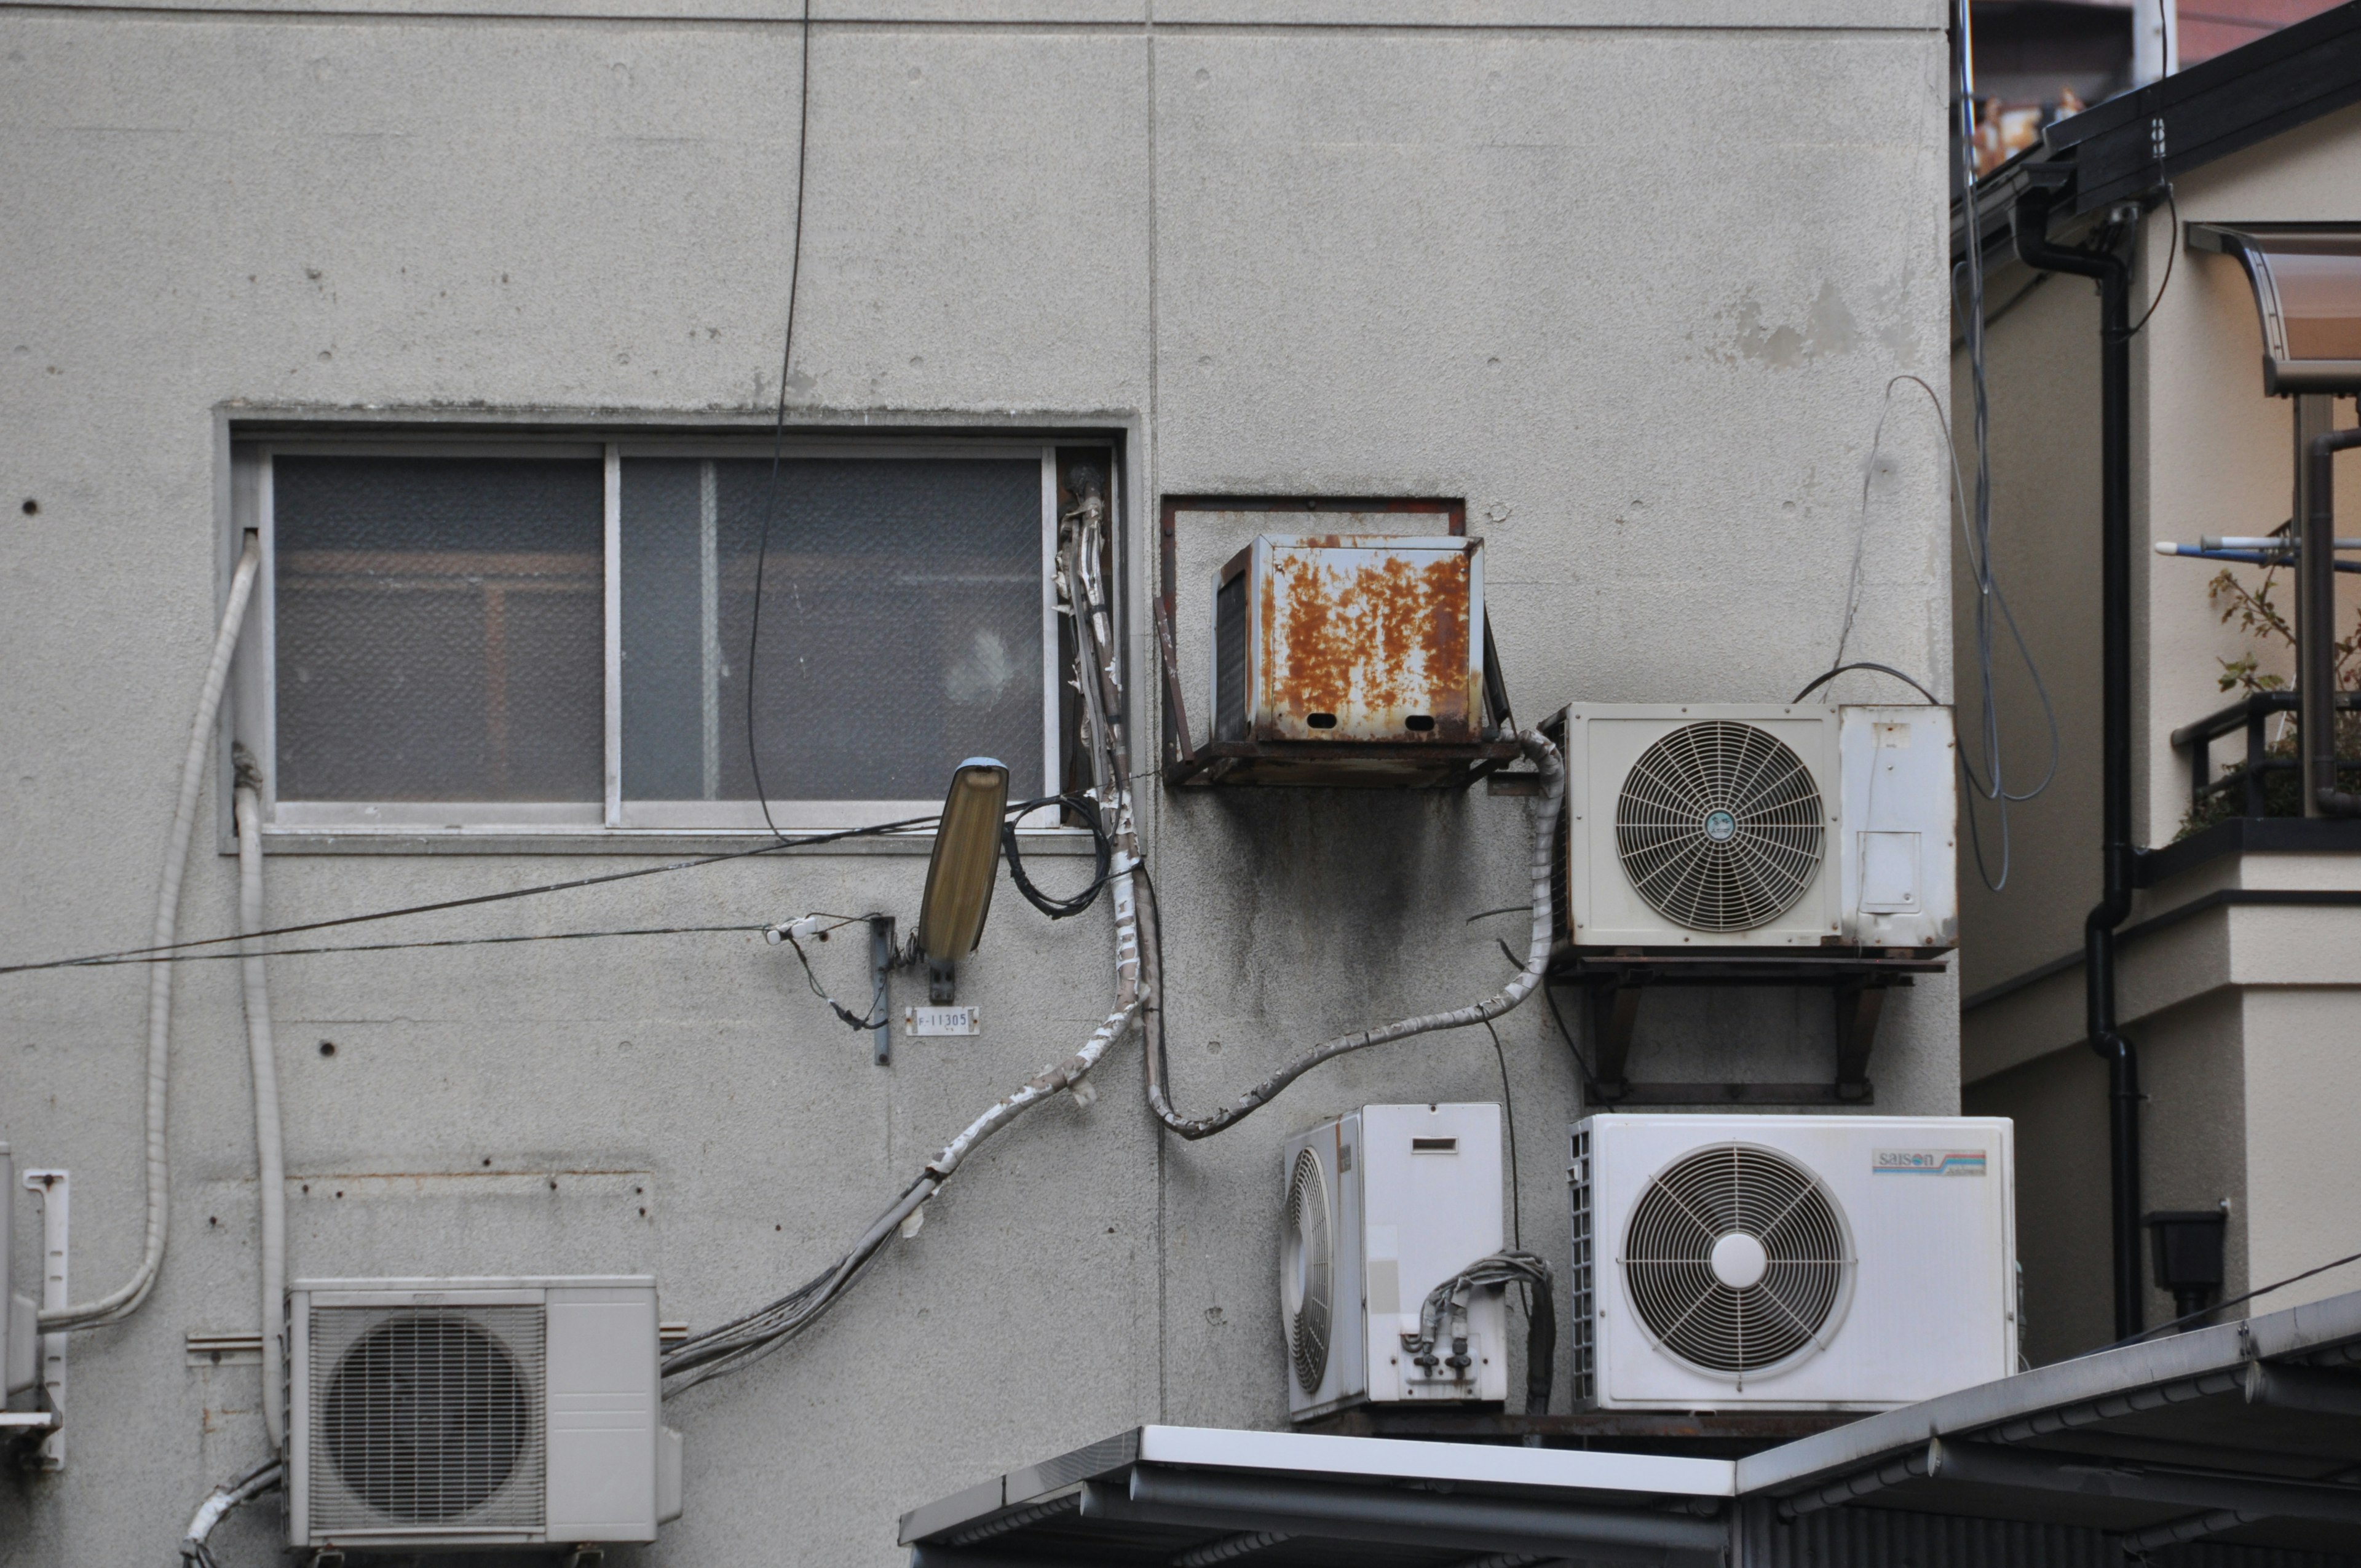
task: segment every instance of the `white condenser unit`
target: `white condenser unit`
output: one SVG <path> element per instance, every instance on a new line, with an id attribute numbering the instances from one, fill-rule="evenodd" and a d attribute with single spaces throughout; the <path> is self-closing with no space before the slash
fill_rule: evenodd
<path id="1" fill-rule="evenodd" d="M 1500 1401 L 1506 1397 L 1505 1310 L 1499 1293 L 1479 1288 L 1467 1302 L 1467 1366 L 1420 1366 L 1401 1334 L 1418 1330 L 1421 1305 L 1432 1289 L 1504 1245 L 1500 1109 L 1489 1102 L 1368 1106 L 1298 1136 L 1288 1147 L 1282 1179 L 1280 1299 L 1288 1348 L 1290 1415 L 1299 1421 L 1362 1403 Z"/>
<path id="2" fill-rule="evenodd" d="M 1844 707 L 1687 704 L 1571 707 L 1565 715 L 1570 940 L 1577 948 L 1782 948 L 1827 947 L 1939 949 L 1956 946 L 1954 736 L 1950 710 L 1934 706 Z"/>
<path id="3" fill-rule="evenodd" d="M 2010 1375 L 2017 1368 L 2011 1124 L 2006 1119 L 1779 1115 L 1598 1114 L 1572 1130 L 1572 1354 L 1576 1408 L 1675 1410 L 1868 1410 L 1910 1403 Z"/>
<path id="4" fill-rule="evenodd" d="M 656 1287 L 647 1277 L 352 1280 L 299 1281 L 290 1291 L 289 1541 L 295 1548 L 397 1547 L 409 1551 L 502 1544 L 647 1542 L 680 1510 L 680 1435 L 661 1425 Z"/>

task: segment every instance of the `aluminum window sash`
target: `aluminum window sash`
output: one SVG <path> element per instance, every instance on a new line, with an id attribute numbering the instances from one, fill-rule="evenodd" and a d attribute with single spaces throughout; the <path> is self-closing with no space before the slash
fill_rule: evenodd
<path id="1" fill-rule="evenodd" d="M 1036 439 L 964 440 L 905 440 L 888 437 L 867 441 L 837 437 L 797 437 L 790 433 L 778 446 L 782 459 L 950 460 L 1020 460 L 1041 449 Z M 769 461 L 774 444 L 767 436 L 621 441 L 616 444 L 622 458 L 728 459 Z"/>
<path id="2" fill-rule="evenodd" d="M 742 833 L 770 836 L 759 802 L 752 800 L 631 800 L 623 803 L 621 828 L 683 832 Z M 769 802 L 771 817 L 782 830 L 820 831 L 865 827 L 937 815 L 942 806 L 940 798 L 907 800 L 818 800 L 774 799 Z"/>
<path id="3" fill-rule="evenodd" d="M 601 460 L 609 451 L 606 444 L 594 440 L 520 441 L 513 436 L 476 441 L 440 433 L 430 439 L 405 439 L 401 437 L 315 439 L 275 436 L 266 448 L 272 455 L 444 458 L 499 458 L 557 461 Z"/>
<path id="4" fill-rule="evenodd" d="M 279 805 L 271 826 L 278 830 L 332 830 L 342 833 L 483 830 L 504 832 L 558 827 L 570 830 L 605 827 L 603 806 L 598 802 L 284 801 Z"/>
<path id="5" fill-rule="evenodd" d="M 1056 795 L 1062 784 L 1062 750 L 1059 718 L 1060 705 L 1060 642 L 1055 583 L 1059 525 L 1059 476 L 1056 445 L 1042 446 L 1042 531 L 1040 587 L 1042 655 L 1043 773 L 1042 795 Z M 1022 828 L 1056 827 L 1061 814 L 1051 806 L 1027 814 L 1017 821 Z"/>
<path id="6" fill-rule="evenodd" d="M 604 563 L 603 604 L 603 826 L 610 828 L 621 826 L 622 724 L 621 536 L 621 463 L 619 447 L 611 444 L 605 448 L 603 542 Z"/>
<path id="7" fill-rule="evenodd" d="M 275 488 L 275 449 L 265 445 L 257 454 L 258 468 L 255 482 L 257 524 L 261 546 L 261 559 L 254 591 L 260 603 L 249 602 L 249 623 L 258 633 L 256 737 L 259 744 L 251 744 L 264 776 L 258 814 L 266 827 L 279 820 L 277 718 Z"/>

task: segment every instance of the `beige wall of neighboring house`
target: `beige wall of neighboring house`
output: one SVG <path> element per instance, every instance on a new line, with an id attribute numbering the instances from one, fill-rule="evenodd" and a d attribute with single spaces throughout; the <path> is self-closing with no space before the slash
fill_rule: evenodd
<path id="1" fill-rule="evenodd" d="M 2084 1048 L 2081 920 L 2098 893 L 2098 353 L 2095 290 L 2087 280 L 2054 275 L 1990 326 L 1993 559 L 2058 706 L 2065 762 L 2052 789 L 2011 812 L 2017 853 L 2005 891 L 1989 892 L 1963 857 L 1963 1075 L 1968 1110 L 2019 1118 L 2021 1248 L 2028 1298 L 2028 1354 L 2044 1360 L 2088 1349 L 2110 1337 L 2105 1070 Z M 2137 894 L 2121 962 L 2121 1014 L 2143 1055 L 2145 1206 L 2154 1210 L 2230 1206 L 2228 1295 L 2361 1248 L 2361 1219 L 2339 1192 L 2361 1083 L 2361 909 L 2198 901 L 2260 889 L 2297 894 L 2361 889 L 2361 853 L 2250 853 L 2216 858 L 2155 880 Z M 2158 301 L 2133 348 L 2134 839 L 2158 849 L 2180 837 L 2191 805 L 2191 766 L 2170 732 L 2230 703 L 2219 675 L 2251 645 L 2207 598 L 2219 564 L 2153 554 L 2155 541 L 2272 532 L 2290 514 L 2292 477 L 2291 403 L 2261 394 L 2261 337 L 2251 288 L 2235 259 L 2174 248 L 2173 209 L 2159 203 L 2142 221 L 2135 302 Z M 2361 109 L 2347 109 L 2182 176 L 2173 192 L 2180 222 L 2361 221 Z M 2031 685 L 2004 641 L 1994 647 L 2003 734 L 2013 773 L 2039 759 L 2042 726 Z M 1953 603 L 1963 735 L 1978 733 L 1971 572 L 1955 541 Z M 2361 533 L 2361 455 L 2339 458 L 2339 534 Z M 2031 277 L 2014 262 L 1992 270 L 1989 308 L 2006 307 Z M 1954 350 L 1953 396 L 1963 433 L 1971 403 L 1964 350 Z M 2351 1287 L 2350 1274 L 2331 1274 L 2272 1302 Z M 2350 631 L 2361 594 L 2341 577 L 2339 633 Z M 2286 651 L 2262 648 L 2262 668 L 2291 675 Z M 2215 743 L 2216 769 L 2243 751 L 2235 737 Z M 2148 1321 L 2170 1316 L 2170 1298 L 2150 1292 Z M 2291 613 L 2291 586 L 2281 572 L 2274 598 Z"/>

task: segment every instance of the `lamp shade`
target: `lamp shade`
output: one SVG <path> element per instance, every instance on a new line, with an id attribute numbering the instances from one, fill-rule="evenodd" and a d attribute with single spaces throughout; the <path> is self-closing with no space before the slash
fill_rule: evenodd
<path id="1" fill-rule="evenodd" d="M 1008 784 L 1007 766 L 994 758 L 970 758 L 960 764 L 953 776 L 937 829 L 920 914 L 917 939 L 931 968 L 947 976 L 950 968 L 977 947 L 984 926 L 996 878 Z"/>

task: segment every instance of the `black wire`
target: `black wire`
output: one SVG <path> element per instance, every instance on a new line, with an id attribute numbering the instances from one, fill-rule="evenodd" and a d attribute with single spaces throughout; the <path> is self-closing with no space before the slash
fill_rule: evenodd
<path id="1" fill-rule="evenodd" d="M 1517 1149 L 1512 1095 L 1503 1047 L 1489 1018 L 1482 1020 L 1489 1036 L 1499 1065 L 1503 1095 L 1504 1120 L 1507 1133 L 1509 1167 L 1511 1187 L 1511 1218 L 1512 1244 L 1521 1251 L 1521 1210 Z"/>
<path id="2" fill-rule="evenodd" d="M 2154 1326 L 2104 1346 L 2102 1350 L 2112 1350 L 2141 1342 L 2155 1334 L 2208 1317 L 2229 1307 L 2237 1305 L 2344 1266 L 2361 1261 L 2361 1253 L 2355 1253 L 2201 1310 Z"/>
<path id="3" fill-rule="evenodd" d="M 755 729 L 756 654 L 758 650 L 768 542 L 776 510 L 803 236 L 809 118 L 810 0 L 803 0 L 799 45 L 800 63 L 799 121 L 795 210 L 787 308 L 774 420 L 774 445 L 758 551 L 745 678 L 745 730 L 755 794 L 766 826 L 776 839 L 784 840 L 768 808 L 768 795 L 762 778 Z"/>
<path id="4" fill-rule="evenodd" d="M 821 987 L 799 942 L 790 936 L 785 940 L 795 952 L 806 975 L 807 983 L 814 995 L 828 1004 L 840 1019 L 857 1033 L 873 1031 L 888 1022 L 888 1013 L 873 996 L 873 1007 L 877 1009 L 875 1017 L 864 1017 L 855 1014 L 838 1002 Z"/>
<path id="5" fill-rule="evenodd" d="M 910 831 L 937 823 L 938 814 L 853 828 L 834 830 L 714 855 L 495 893 L 187 941 L 50 960 L 0 966 L 0 975 L 82 967 L 98 967 L 152 955 L 183 953 L 191 949 L 285 936 L 540 895 L 712 865 L 796 848 Z M 1010 803 L 1006 810 L 1016 815 L 1058 802 L 1056 796 Z"/>
<path id="6" fill-rule="evenodd" d="M 270 958 L 529 943 L 615 938 L 667 936 L 686 934 L 755 933 L 768 928 L 757 924 L 627 928 L 363 944 L 347 944 L 267 949 L 256 952 L 239 950 L 114 957 L 74 961 L 70 967 L 94 967 Z"/>
<path id="7" fill-rule="evenodd" d="M 1924 685 L 1912 676 L 1890 665 L 1868 661 L 1856 661 L 1839 663 L 1809 683 L 1789 700 L 1791 705 L 1800 703 L 1814 691 L 1843 674 L 1853 671 L 1871 671 L 1883 674 L 1901 681 L 1924 696 L 1930 705 L 1941 706 L 1940 701 Z"/>
<path id="8" fill-rule="evenodd" d="M 2165 196 L 2171 214 L 2172 235 L 2168 249 L 2168 262 L 2165 274 L 2150 304 L 2136 323 L 2123 334 L 2125 342 L 2135 336 L 2146 326 L 2163 299 L 2172 279 L 2179 251 L 2180 228 L 2172 186 L 2169 182 L 2165 187 Z"/>
<path id="9" fill-rule="evenodd" d="M 1549 1011 L 1561 1035 L 1584 1074 L 1586 1091 L 1597 1082 L 1596 1074 L 1576 1038 L 1566 1024 L 1558 1004 L 1554 989 L 1543 979 L 1542 991 Z"/>
<path id="10" fill-rule="evenodd" d="M 1052 921 L 1080 916 L 1094 904 L 1111 874 L 1112 843 L 1093 803 L 1086 795 L 1070 793 L 1059 798 L 1081 815 L 1094 839 L 1095 872 L 1093 881 L 1077 894 L 1061 899 L 1042 893 L 1025 872 L 1015 817 L 1005 819 L 1002 831 L 1002 849 L 1016 889 L 1026 900 Z"/>

